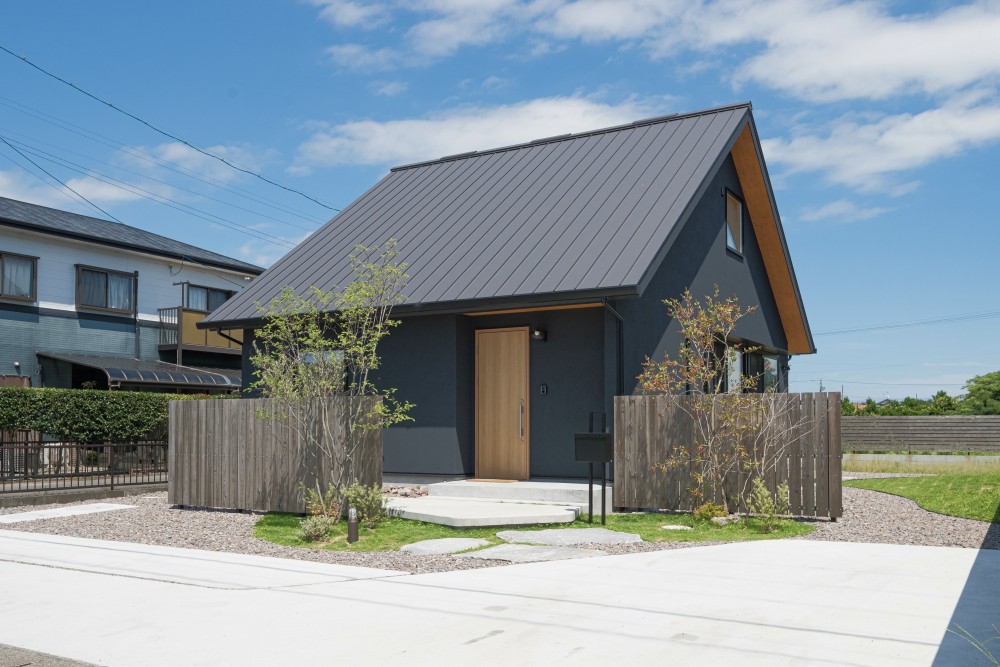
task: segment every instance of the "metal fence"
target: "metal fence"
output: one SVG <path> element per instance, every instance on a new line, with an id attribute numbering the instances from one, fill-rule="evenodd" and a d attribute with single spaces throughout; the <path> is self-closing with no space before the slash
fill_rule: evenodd
<path id="1" fill-rule="evenodd" d="M 63 442 L 46 442 L 38 438 L 20 437 L 16 433 L 0 440 L 0 494 L 9 493 L 134 485 L 167 482 L 167 443 L 162 441 L 122 442 L 98 444 Z"/>

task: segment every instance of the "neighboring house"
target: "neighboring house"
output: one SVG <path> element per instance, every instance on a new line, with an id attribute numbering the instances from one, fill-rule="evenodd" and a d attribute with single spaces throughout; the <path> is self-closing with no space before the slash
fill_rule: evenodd
<path id="1" fill-rule="evenodd" d="M 232 336 L 197 329 L 194 325 L 262 272 L 259 267 L 123 224 L 0 197 L 0 385 L 74 388 L 87 387 L 196 392 L 234 391 L 240 387 L 241 331 Z"/>
<path id="2" fill-rule="evenodd" d="M 399 167 L 263 274 L 248 289 L 211 314 L 200 327 L 244 328 L 247 341 L 260 321 L 254 302 L 266 303 L 288 285 L 301 292 L 312 285 L 328 289 L 351 280 L 347 256 L 355 244 L 380 244 L 393 237 L 410 274 L 405 303 L 393 311 L 403 322 L 383 343 L 380 385 L 398 388 L 398 398 L 414 402 L 413 422 L 388 429 L 384 442 L 384 471 L 392 473 L 475 475 L 482 478 L 575 477 L 587 474 L 585 465 L 574 462 L 573 432 L 587 430 L 590 411 L 612 413 L 614 395 L 635 393 L 644 359 L 675 353 L 682 341 L 662 302 L 688 288 L 698 297 L 712 293 L 714 285 L 757 311 L 739 323 L 740 343 L 761 348 L 741 361 L 742 371 L 785 390 L 789 355 L 815 351 L 748 103 L 673 116 Z M 244 379 L 253 370 L 244 356 Z"/>

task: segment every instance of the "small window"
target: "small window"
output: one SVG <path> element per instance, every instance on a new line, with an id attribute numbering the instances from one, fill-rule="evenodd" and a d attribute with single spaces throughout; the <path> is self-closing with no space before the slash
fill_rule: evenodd
<path id="1" fill-rule="evenodd" d="M 36 298 L 36 258 L 27 256 L 5 253 L 0 253 L 0 298 L 33 302 Z"/>
<path id="2" fill-rule="evenodd" d="M 234 291 L 216 289 L 193 285 L 189 285 L 187 289 L 187 302 L 185 306 L 187 309 L 209 312 L 213 311 L 219 307 L 226 301 L 233 296 Z"/>
<path id="3" fill-rule="evenodd" d="M 743 352 L 735 348 L 728 348 L 729 359 L 727 361 L 727 391 L 730 393 L 741 393 L 743 390 Z"/>
<path id="4" fill-rule="evenodd" d="M 85 308 L 110 311 L 118 313 L 134 313 L 135 274 L 88 267 L 77 266 L 77 306 Z"/>
<path id="5" fill-rule="evenodd" d="M 763 391 L 777 390 L 779 382 L 779 361 L 777 356 L 764 354 L 763 357 L 763 362 L 762 385 Z"/>
<path id="6" fill-rule="evenodd" d="M 732 193 L 727 191 L 726 194 L 726 226 L 727 247 L 735 252 L 742 253 L 743 243 L 743 204 L 741 200 Z"/>

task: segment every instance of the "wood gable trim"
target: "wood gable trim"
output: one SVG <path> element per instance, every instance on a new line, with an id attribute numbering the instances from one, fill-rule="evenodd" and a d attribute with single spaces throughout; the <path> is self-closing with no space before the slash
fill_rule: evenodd
<path id="1" fill-rule="evenodd" d="M 750 122 L 744 125 L 732 148 L 731 152 L 752 224 L 762 255 L 766 271 L 777 306 L 786 338 L 788 351 L 793 354 L 810 354 L 815 352 L 783 238 L 780 230 L 775 207 L 763 168 L 763 164 Z"/>

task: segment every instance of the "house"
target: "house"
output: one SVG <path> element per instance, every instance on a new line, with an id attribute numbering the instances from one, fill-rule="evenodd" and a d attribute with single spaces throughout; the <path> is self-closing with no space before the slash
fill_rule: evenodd
<path id="1" fill-rule="evenodd" d="M 196 392 L 234 391 L 240 388 L 241 332 L 208 332 L 196 329 L 196 323 L 263 272 L 260 267 L 123 224 L 0 197 L 0 385 L 71 388 L 85 387 Z"/>
<path id="2" fill-rule="evenodd" d="M 586 465 L 574 462 L 573 432 L 587 430 L 590 411 L 612 413 L 614 395 L 635 393 L 644 358 L 677 352 L 681 339 L 662 302 L 689 287 L 696 296 L 710 294 L 714 286 L 759 309 L 739 323 L 740 340 L 761 350 L 742 359 L 743 371 L 786 389 L 790 356 L 815 350 L 748 103 L 654 119 L 398 167 L 199 325 L 210 328 L 244 328 L 244 340 L 251 340 L 260 317 L 254 303 L 266 303 L 286 286 L 302 291 L 313 285 L 327 290 L 350 280 L 347 256 L 356 243 L 380 244 L 393 237 L 411 276 L 404 303 L 393 312 L 402 322 L 383 344 L 380 382 L 415 404 L 412 422 L 388 429 L 384 441 L 384 470 L 388 473 L 472 475 L 482 478 L 577 477 L 586 475 Z M 252 373 L 244 346 L 244 379 Z"/>

